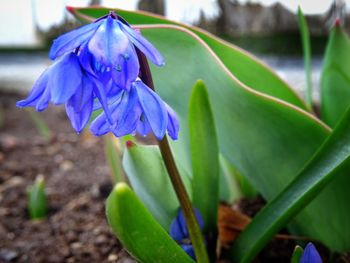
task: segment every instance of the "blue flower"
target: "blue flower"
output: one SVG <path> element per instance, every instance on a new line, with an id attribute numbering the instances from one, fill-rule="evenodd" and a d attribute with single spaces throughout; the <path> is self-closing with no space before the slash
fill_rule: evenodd
<path id="1" fill-rule="evenodd" d="M 80 56 L 84 67 L 94 72 L 107 71 L 117 86 L 129 89 L 131 84 L 138 77 L 139 71 L 139 63 L 135 48 L 135 46 L 149 58 L 152 62 L 158 66 L 164 66 L 164 60 L 160 53 L 156 50 L 154 46 L 139 33 L 123 23 L 118 18 L 112 11 L 110 14 L 99 19 L 94 23 L 86 25 L 63 35 L 56 39 L 53 44 L 50 51 L 50 58 L 54 59 L 63 54 L 77 49 L 78 47 L 81 52 Z"/>
<path id="2" fill-rule="evenodd" d="M 182 210 L 180 209 L 177 216 L 173 221 L 170 227 L 170 235 L 182 248 L 186 253 L 194 259 L 195 259 L 195 255 L 193 247 L 190 241 L 190 238 L 188 229 Z M 199 212 L 195 207 L 194 210 L 195 215 L 196 219 L 201 230 L 204 226 L 204 222 Z"/>
<path id="3" fill-rule="evenodd" d="M 31 92 L 27 98 L 17 103 L 18 107 L 33 106 L 39 111 L 46 109 L 49 103 L 66 105 L 66 111 L 74 129 L 79 133 L 87 124 L 93 111 L 102 108 L 103 112 L 93 124 L 91 128 L 94 134 L 101 135 L 111 131 L 117 136 L 138 133 L 145 136 L 152 131 L 158 139 L 162 139 L 167 131 L 173 139 L 177 139 L 179 127 L 179 123 L 175 112 L 155 93 L 139 80 L 140 70 L 139 56 L 145 55 L 155 64 L 159 66 L 164 65 L 164 59 L 151 43 L 146 40 L 139 32 L 132 29 L 127 23 L 112 12 L 90 24 L 67 33 L 57 38 L 52 45 L 49 56 L 54 62 L 39 78 L 33 87 Z"/>
<path id="4" fill-rule="evenodd" d="M 42 111 L 47 108 L 50 102 L 56 105 L 66 103 L 66 110 L 73 126 L 77 132 L 81 131 L 89 120 L 92 111 L 93 91 L 95 85 L 94 80 L 84 73 L 80 65 L 79 59 L 75 53 L 70 52 L 60 57 L 47 69 L 46 69 L 35 83 L 29 95 L 26 99 L 17 102 L 17 107 L 26 107 L 28 106 L 35 107 L 37 111 Z"/>
<path id="5" fill-rule="evenodd" d="M 304 250 L 304 251 L 301 258 L 300 263 L 322 263 L 322 260 L 317 250 L 313 244 L 312 243 L 308 243 Z"/>
<path id="6" fill-rule="evenodd" d="M 178 136 L 179 124 L 176 114 L 157 94 L 144 84 L 141 80 L 138 79 L 133 82 L 129 91 L 125 90 L 121 90 L 115 97 L 114 101 L 108 110 L 111 112 L 113 126 L 108 121 L 105 113 L 101 113 L 92 123 L 90 127 L 91 132 L 98 136 L 111 132 L 118 137 L 130 134 L 138 133 L 143 136 L 147 135 L 152 131 L 159 140 L 162 139 L 167 131 L 170 137 L 175 140 Z"/>

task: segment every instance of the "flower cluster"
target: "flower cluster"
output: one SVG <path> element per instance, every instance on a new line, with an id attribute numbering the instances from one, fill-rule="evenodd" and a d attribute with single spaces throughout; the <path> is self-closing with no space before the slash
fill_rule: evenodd
<path id="1" fill-rule="evenodd" d="M 97 136 L 110 132 L 119 137 L 124 135 L 138 133 L 145 136 L 151 132 L 160 140 L 164 137 L 166 130 L 172 139 L 178 139 L 179 123 L 175 112 L 153 91 L 139 79 L 140 67 L 137 49 L 156 65 L 160 66 L 164 65 L 164 59 L 151 43 L 144 38 L 139 32 L 134 30 L 125 22 L 120 20 L 112 11 L 106 16 L 102 17 L 94 22 L 67 33 L 56 39 L 51 48 L 49 57 L 55 61 L 37 80 L 27 98 L 17 103 L 18 107 L 34 106 L 38 112 L 47 108 L 50 102 L 56 105 L 65 104 L 67 114 L 74 128 L 79 134 L 87 124 L 94 110 L 103 109 L 102 113 L 91 123 L 90 130 Z"/>
<path id="2" fill-rule="evenodd" d="M 177 216 L 172 222 L 171 226 L 170 227 L 170 235 L 181 247 L 188 255 L 194 259 L 195 259 L 195 254 L 193 246 L 191 242 L 188 228 L 183 213 L 184 212 L 180 209 Z M 204 222 L 201 215 L 198 210 L 194 207 L 194 213 L 199 226 L 201 230 L 202 230 L 204 226 Z"/>

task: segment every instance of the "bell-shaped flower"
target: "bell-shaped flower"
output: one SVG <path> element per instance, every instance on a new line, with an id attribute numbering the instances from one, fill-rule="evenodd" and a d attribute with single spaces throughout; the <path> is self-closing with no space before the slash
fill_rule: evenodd
<path id="1" fill-rule="evenodd" d="M 194 259 L 195 259 L 195 255 L 193 247 L 190 240 L 189 230 L 188 229 L 185 218 L 184 219 L 183 211 L 180 209 L 177 216 L 172 222 L 170 228 L 170 235 L 182 248 L 186 253 Z M 195 207 L 194 209 L 194 213 L 198 224 L 201 230 L 204 226 L 204 222 L 199 212 Z"/>
<path id="2" fill-rule="evenodd" d="M 113 126 L 109 124 L 105 113 L 101 113 L 92 123 L 90 127 L 91 132 L 98 136 L 111 132 L 116 136 L 119 137 L 129 134 L 133 134 L 138 133 L 143 136 L 148 135 L 151 131 L 160 141 L 168 130 L 169 136 L 173 139 L 178 139 L 179 123 L 175 112 L 153 91 L 140 80 L 138 79 L 131 84 L 130 90 L 121 90 L 114 102 L 109 109 L 111 113 Z"/>
<path id="3" fill-rule="evenodd" d="M 321 257 L 318 252 L 316 248 L 312 243 L 308 243 L 303 252 L 302 256 L 300 260 L 300 263 L 322 263 L 322 261 Z"/>
<path id="4" fill-rule="evenodd" d="M 86 25 L 65 34 L 56 39 L 53 44 L 50 51 L 50 58 L 54 59 L 68 52 L 78 49 L 81 51 L 79 55 L 81 58 L 83 66 L 88 70 L 93 66 L 92 71 L 97 72 L 103 71 L 108 72 L 110 76 L 118 87 L 129 89 L 131 84 L 137 77 L 139 73 L 139 63 L 136 51 L 135 46 L 142 52 L 155 64 L 159 66 L 164 65 L 164 60 L 161 55 L 149 41 L 144 38 L 141 34 L 122 22 L 112 11 L 110 14 L 97 20 L 96 22 Z M 91 55 L 95 63 L 89 62 Z"/>
<path id="5" fill-rule="evenodd" d="M 35 83 L 30 93 L 26 99 L 17 102 L 17 107 L 26 107 L 28 106 L 35 107 L 37 111 L 42 111 L 47 108 L 50 102 L 56 105 L 65 103 L 67 114 L 75 130 L 79 132 L 85 127 L 91 115 L 93 99 L 93 92 L 96 83 L 82 70 L 79 60 L 76 54 L 71 52 L 60 57 L 47 69 L 46 69 Z"/>

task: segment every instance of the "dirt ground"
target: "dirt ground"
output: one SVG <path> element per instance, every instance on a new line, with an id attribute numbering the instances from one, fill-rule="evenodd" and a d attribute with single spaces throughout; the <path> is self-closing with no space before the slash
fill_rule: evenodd
<path id="1" fill-rule="evenodd" d="M 40 115 L 47 123 L 53 135 L 49 142 L 40 136 L 27 111 L 15 108 L 15 102 L 23 96 L 0 93 L 0 237 L 0 262 L 134 262 L 121 247 L 111 232 L 107 224 L 104 213 L 104 202 L 112 187 L 109 168 L 106 163 L 102 139 L 94 137 L 86 133 L 77 135 L 71 127 L 63 108 L 51 107 Z M 29 220 L 26 208 L 27 204 L 26 190 L 39 174 L 44 175 L 50 210 L 48 218 L 40 221 L 33 221 Z"/>

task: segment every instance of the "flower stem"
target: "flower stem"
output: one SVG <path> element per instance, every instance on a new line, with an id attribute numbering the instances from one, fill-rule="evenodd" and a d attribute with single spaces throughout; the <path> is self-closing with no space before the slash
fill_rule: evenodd
<path id="1" fill-rule="evenodd" d="M 189 197 L 182 180 L 178 170 L 166 136 L 159 142 L 159 147 L 166 167 L 172 184 L 175 191 L 183 212 L 189 232 L 190 237 L 194 250 L 196 257 L 196 261 L 200 263 L 209 263 L 209 260 L 203 236 L 195 216 L 193 208 Z M 146 57 L 137 48 L 137 51 L 141 69 L 140 71 L 141 73 L 140 77 L 147 86 L 153 90 L 155 90 L 151 73 Z"/>

